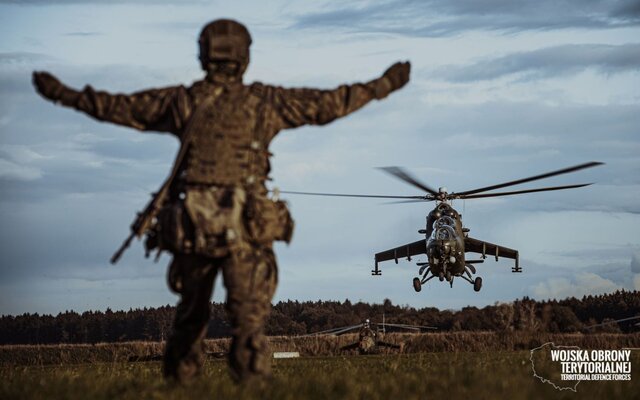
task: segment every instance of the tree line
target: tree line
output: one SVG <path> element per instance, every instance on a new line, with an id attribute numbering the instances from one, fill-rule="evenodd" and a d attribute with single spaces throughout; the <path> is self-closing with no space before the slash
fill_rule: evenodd
<path id="1" fill-rule="evenodd" d="M 436 327 L 438 331 L 520 331 L 558 333 L 567 332 L 616 332 L 625 333 L 638 332 L 638 320 L 615 323 L 608 323 L 616 320 L 640 315 L 640 291 L 621 291 L 609 294 L 557 300 L 537 301 L 526 297 L 511 303 L 496 304 L 482 308 L 466 307 L 456 311 L 445 310 L 429 307 L 418 309 L 409 306 L 395 305 L 387 299 L 381 304 L 345 301 L 282 301 L 275 304 L 266 325 L 267 335 L 301 335 L 344 326 L 356 325 L 368 319 L 375 323 L 388 322 Z M 164 341 L 170 333 L 175 311 L 173 305 L 154 308 L 132 309 L 126 311 L 89 311 L 81 313 L 67 311 L 54 316 L 50 315 L 28 314 L 0 317 L 0 344 L 43 344 L 142 341 Z M 212 303 L 210 323 L 208 327 L 207 338 L 229 337 L 231 329 L 222 303 Z M 588 328 L 603 323 L 600 327 Z"/>

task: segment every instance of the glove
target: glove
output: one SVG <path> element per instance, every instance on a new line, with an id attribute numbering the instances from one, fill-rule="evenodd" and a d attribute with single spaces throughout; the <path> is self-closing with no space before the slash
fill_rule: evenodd
<path id="1" fill-rule="evenodd" d="M 377 83 L 375 91 L 375 95 L 377 99 L 385 98 L 388 94 L 404 86 L 409 81 L 410 69 L 410 62 L 397 62 L 387 69 Z"/>
<path id="2" fill-rule="evenodd" d="M 44 97 L 53 101 L 58 101 L 61 99 L 65 86 L 55 77 L 47 72 L 33 72 L 33 83 L 39 93 Z"/>
<path id="3" fill-rule="evenodd" d="M 389 80 L 391 84 L 391 91 L 394 91 L 402 87 L 409 81 L 410 73 L 410 62 L 397 62 L 390 67 L 384 72 L 383 76 Z"/>

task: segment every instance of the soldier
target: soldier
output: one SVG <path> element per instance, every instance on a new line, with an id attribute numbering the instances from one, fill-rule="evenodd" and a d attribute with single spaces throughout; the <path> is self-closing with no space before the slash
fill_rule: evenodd
<path id="1" fill-rule="evenodd" d="M 377 335 L 375 331 L 371 327 L 369 319 L 366 319 L 359 333 L 359 339 L 358 348 L 360 352 L 365 354 L 373 350 L 377 344 Z"/>
<path id="2" fill-rule="evenodd" d="M 189 87 L 179 86 L 143 91 L 128 95 L 96 91 L 90 85 L 79 91 L 69 88 L 49 73 L 34 72 L 34 84 L 41 95 L 59 104 L 77 109 L 97 119 L 146 131 L 168 132 L 179 137 L 181 147 L 170 177 L 143 215 L 143 223 L 134 223 L 134 233 L 146 235 L 146 248 L 170 251 L 174 255 L 167 274 L 170 289 L 182 296 L 177 307 L 173 333 L 167 343 L 164 360 L 164 375 L 182 382 L 187 381 L 200 371 L 204 362 L 203 341 L 207 330 L 210 300 L 216 274 L 222 273 L 227 291 L 226 308 L 232 327 L 232 341 L 229 360 L 233 378 L 243 381 L 269 376 L 270 356 L 263 330 L 277 282 L 277 268 L 272 246 L 274 240 L 290 241 L 293 224 L 284 202 L 268 198 L 265 184 L 270 170 L 268 145 L 279 131 L 309 124 L 323 125 L 359 109 L 373 99 L 382 99 L 409 82 L 410 63 L 395 63 L 379 78 L 363 84 L 342 85 L 333 90 L 298 88 L 289 89 L 256 83 L 244 85 L 242 79 L 249 62 L 250 35 L 245 26 L 235 21 L 220 19 L 206 25 L 199 36 L 199 59 L 206 76 Z"/>

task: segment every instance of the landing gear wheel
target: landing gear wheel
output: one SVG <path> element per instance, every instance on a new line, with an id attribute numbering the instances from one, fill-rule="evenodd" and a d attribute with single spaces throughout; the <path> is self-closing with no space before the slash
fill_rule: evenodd
<path id="1" fill-rule="evenodd" d="M 413 279 L 413 285 L 414 289 L 416 292 L 420 292 L 421 290 L 421 282 L 420 278 L 417 277 Z"/>
<path id="2" fill-rule="evenodd" d="M 444 275 L 441 271 L 438 276 L 440 282 L 444 281 Z"/>
<path id="3" fill-rule="evenodd" d="M 478 292 L 481 290 L 482 284 L 482 279 L 481 277 L 477 277 L 474 282 L 474 291 Z"/>
<path id="4" fill-rule="evenodd" d="M 445 275 L 446 280 L 449 282 L 451 282 L 452 276 L 450 271 L 447 271 Z"/>

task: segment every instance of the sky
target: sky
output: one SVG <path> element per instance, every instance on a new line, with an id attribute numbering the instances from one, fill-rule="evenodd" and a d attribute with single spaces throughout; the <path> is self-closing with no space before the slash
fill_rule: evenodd
<path id="1" fill-rule="evenodd" d="M 477 265 L 484 287 L 477 294 L 468 283 L 458 279 L 452 288 L 435 280 L 414 293 L 411 282 L 423 257 L 380 264 L 384 275 L 371 277 L 374 253 L 419 239 L 432 203 L 390 205 L 381 200 L 287 196 L 297 226 L 291 245 L 276 244 L 280 283 L 274 300 L 349 300 L 381 303 L 386 297 L 395 304 L 452 309 L 510 301 L 526 296 L 544 300 L 640 288 L 640 1 L 565 0 L 415 1 L 149 1 L 0 1 L 0 315 L 153 307 L 177 302 L 165 285 L 167 253 L 156 263 L 144 258 L 140 243 L 135 242 L 117 265 L 109 265 L 109 258 L 128 233 L 130 222 L 169 173 L 179 143 L 168 135 L 140 132 L 99 122 L 41 99 L 32 88 L 31 71 L 49 70 L 69 86 L 80 89 L 86 84 L 115 93 L 191 83 L 203 77 L 197 61 L 197 35 L 207 21 L 228 17 L 244 23 L 252 33 L 251 62 L 244 80 L 291 87 L 333 88 L 341 84 L 373 80 L 395 61 L 411 61 L 411 82 L 400 91 L 330 125 L 282 131 L 272 144 L 274 186 L 287 190 L 408 195 L 423 194 L 375 168 L 400 165 L 431 186 L 462 191 L 591 161 L 602 161 L 607 165 L 516 188 L 594 182 L 592 186 L 575 190 L 453 202 L 473 237 L 519 250 L 523 274 L 512 274 L 510 259 Z M 213 300 L 224 301 L 225 292 L 218 280 Z"/>

